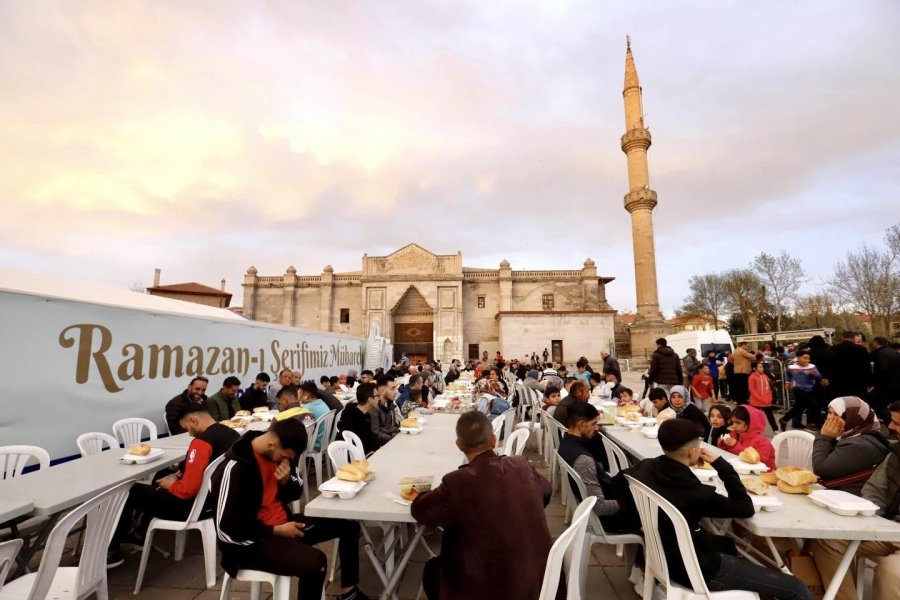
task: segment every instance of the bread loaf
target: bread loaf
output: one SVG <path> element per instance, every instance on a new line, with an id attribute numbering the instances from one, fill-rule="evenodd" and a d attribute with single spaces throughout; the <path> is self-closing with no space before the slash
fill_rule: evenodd
<path id="1" fill-rule="evenodd" d="M 677 418 L 677 415 L 673 409 L 667 408 L 662 411 L 657 415 L 656 420 L 657 424 L 660 424 L 665 421 Z"/>
<path id="2" fill-rule="evenodd" d="M 769 485 L 763 481 L 758 477 L 746 477 L 741 479 L 741 481 L 747 491 L 756 495 L 769 495 Z"/>
<path id="3" fill-rule="evenodd" d="M 770 485 L 776 485 L 779 480 L 775 472 L 770 471 L 768 472 L 760 473 L 759 477 L 761 480 Z"/>
<path id="4" fill-rule="evenodd" d="M 752 447 L 748 447 L 739 454 L 738 458 L 742 461 L 749 464 L 756 464 L 760 462 L 760 454 L 756 449 Z"/>
<path id="5" fill-rule="evenodd" d="M 809 485 L 805 485 L 795 486 L 789 484 L 783 480 L 779 479 L 777 483 L 777 487 L 779 491 L 790 494 L 807 494 L 811 493 L 812 489 Z"/>
<path id="6" fill-rule="evenodd" d="M 337 473 L 338 480 L 339 479 L 352 482 L 363 481 L 368 477 L 368 463 L 364 460 L 358 460 L 338 468 Z"/>
<path id="7" fill-rule="evenodd" d="M 818 477 L 812 472 L 807 469 L 799 467 L 791 467 L 789 466 L 776 469 L 776 474 L 779 479 L 791 486 L 802 486 L 818 482 Z"/>
<path id="8" fill-rule="evenodd" d="M 137 444 L 129 447 L 128 452 L 130 454 L 138 456 L 148 456 L 151 450 L 151 446 L 147 444 Z"/>
<path id="9" fill-rule="evenodd" d="M 234 416 L 236 417 L 249 416 L 251 415 L 250 411 L 246 410 L 237 410 Z"/>
<path id="10" fill-rule="evenodd" d="M 270 409 L 266 406 L 259 406 L 253 408 L 253 413 L 269 412 Z"/>
<path id="11" fill-rule="evenodd" d="M 618 416 L 622 417 L 629 418 L 629 414 L 633 413 L 639 415 L 640 409 L 638 405 L 631 403 L 625 405 L 618 408 L 617 411 Z"/>
<path id="12" fill-rule="evenodd" d="M 414 418 L 406 418 L 401 421 L 400 426 L 406 428 L 415 428 L 419 427 L 418 419 Z"/>

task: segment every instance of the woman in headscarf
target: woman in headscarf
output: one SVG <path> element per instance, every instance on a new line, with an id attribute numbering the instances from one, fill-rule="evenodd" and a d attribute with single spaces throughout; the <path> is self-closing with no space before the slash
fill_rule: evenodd
<path id="1" fill-rule="evenodd" d="M 812 457 L 813 470 L 829 488 L 842 490 L 859 495 L 864 484 L 876 466 L 881 463 L 889 451 L 888 443 L 880 433 L 881 425 L 874 412 L 867 403 L 854 396 L 837 397 L 829 403 L 826 420 L 814 442 Z"/>
<path id="2" fill-rule="evenodd" d="M 686 388 L 681 385 L 674 385 L 670 390 L 669 403 L 671 407 L 675 412 L 678 418 L 684 418 L 692 421 L 697 425 L 698 431 L 698 436 L 705 440 L 709 437 L 711 426 L 710 422 L 700 409 L 689 401 Z"/>

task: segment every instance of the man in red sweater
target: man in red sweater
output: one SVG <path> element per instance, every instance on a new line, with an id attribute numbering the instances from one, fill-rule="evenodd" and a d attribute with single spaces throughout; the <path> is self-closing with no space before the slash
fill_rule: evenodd
<path id="1" fill-rule="evenodd" d="M 188 448 L 185 461 L 177 473 L 157 480 L 154 485 L 135 484 L 131 489 L 108 551 L 107 568 L 118 566 L 125 561 L 120 549 L 123 544 L 142 547 L 142 535 L 152 518 L 159 518 L 171 520 L 183 520 L 187 518 L 201 486 L 205 468 L 214 460 L 226 452 L 239 437 L 236 431 L 215 421 L 204 405 L 190 404 L 183 407 L 179 416 L 179 424 L 193 439 Z M 131 532 L 135 513 L 140 513 L 140 524 Z"/>

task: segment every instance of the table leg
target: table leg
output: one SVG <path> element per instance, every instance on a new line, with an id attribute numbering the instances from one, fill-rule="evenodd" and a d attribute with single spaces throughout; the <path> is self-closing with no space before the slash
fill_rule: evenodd
<path id="1" fill-rule="evenodd" d="M 846 551 L 833 576 L 823 596 L 823 600 L 834 600 L 840 585 L 848 570 L 851 562 L 856 554 L 861 540 L 853 540 L 848 543 Z M 857 585 L 861 584 L 863 582 L 858 582 Z"/>
<path id="2" fill-rule="evenodd" d="M 787 567 L 782 560 L 778 551 L 771 537 L 767 536 L 766 535 L 765 539 L 769 549 L 772 555 L 773 561 L 777 567 L 783 572 L 787 574 L 791 574 L 790 570 Z"/>
<path id="3" fill-rule="evenodd" d="M 394 590 L 398 585 L 407 565 L 412 555 L 423 536 L 425 531 L 425 526 L 419 525 L 393 572 L 385 589 L 381 596 L 381 600 L 386 600 L 389 596 L 395 598 Z"/>

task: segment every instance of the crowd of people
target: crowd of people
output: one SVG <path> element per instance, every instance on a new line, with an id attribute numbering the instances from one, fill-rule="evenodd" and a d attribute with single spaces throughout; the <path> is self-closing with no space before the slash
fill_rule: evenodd
<path id="1" fill-rule="evenodd" d="M 207 398 L 208 379 L 196 377 L 164 407 L 169 431 L 193 436 L 185 462 L 150 485 L 134 486 L 110 547 L 109 566 L 121 563 L 123 545 L 139 545 L 150 517 L 185 518 L 207 465 L 223 454 L 226 458 L 213 477 L 209 510 L 215 520 L 224 570 L 257 569 L 300 577 L 300 598 L 319 597 L 325 578 L 326 556 L 313 545 L 328 539 L 339 539 L 342 599 L 367 598 L 359 588 L 359 523 L 308 517 L 289 510 L 303 490 L 297 463 L 308 446 L 307 426 L 331 410 L 341 411 L 337 429 L 354 433 L 370 455 L 399 434 L 400 422 L 413 408 L 425 408 L 455 380 L 470 379 L 477 410 L 464 413 L 457 422 L 457 446 L 468 458 L 468 466 L 445 476 L 439 486 L 413 500 L 412 516 L 424 524 L 443 528 L 441 555 L 426 564 L 422 583 L 428 598 L 537 597 L 551 540 L 543 510 L 551 496 L 550 484 L 523 456 L 498 456 L 490 418 L 526 400 L 523 388 L 540 394 L 542 407 L 564 426 L 558 454 L 579 474 L 587 494 L 598 498 L 593 510 L 608 533 L 640 533 L 640 523 L 622 474 L 629 474 L 659 492 L 682 512 L 695 534 L 693 539 L 704 578 L 710 590 L 746 589 L 783 599 L 811 599 L 810 592 L 797 578 L 738 559 L 733 544 L 698 528 L 701 518 L 751 518 L 754 509 L 739 478 L 729 463 L 701 445 L 701 441 L 735 455 L 752 446 L 770 469 L 777 465 L 770 437 L 788 424 L 815 431 L 812 467 L 824 486 L 857 494 L 878 504 L 881 516 L 900 519 L 900 450 L 888 441 L 888 431 L 900 432 L 900 352 L 878 337 L 869 353 L 850 333 L 834 348 L 815 338 L 808 344 L 752 352 L 742 343 L 733 352 L 709 353 L 701 359 L 693 349 L 681 358 L 661 338 L 646 375 L 647 389 L 639 396 L 623 385 L 618 360 L 605 351 L 596 370 L 584 356 L 569 369 L 538 354 L 507 361 L 501 353 L 479 360 L 411 365 L 405 355 L 390 368 L 301 382 L 301 373 L 283 370 L 274 381 L 264 372 L 243 389 L 238 377 L 225 377 L 218 391 Z M 658 436 L 664 455 L 644 460 L 612 478 L 599 430 L 600 406 L 611 401 L 661 420 Z M 875 575 L 875 599 L 900 597 L 900 544 L 864 541 L 858 555 L 882 558 Z M 279 409 L 268 431 L 238 434 L 219 422 L 258 407 Z M 836 571 L 847 542 L 816 539 L 809 547 L 825 582 Z M 772 361 L 780 361 L 794 401 L 779 419 L 773 409 Z M 660 529 L 673 580 L 688 586 L 672 527 L 662 519 Z M 725 483 L 726 497 L 700 482 L 688 467 L 707 462 Z M 626 553 L 632 580 L 639 584 L 641 556 Z M 849 600 L 857 594 L 848 574 L 837 598 Z M 515 549 L 516 562 L 493 561 Z M 321 434 L 313 446 L 321 450 Z"/>

